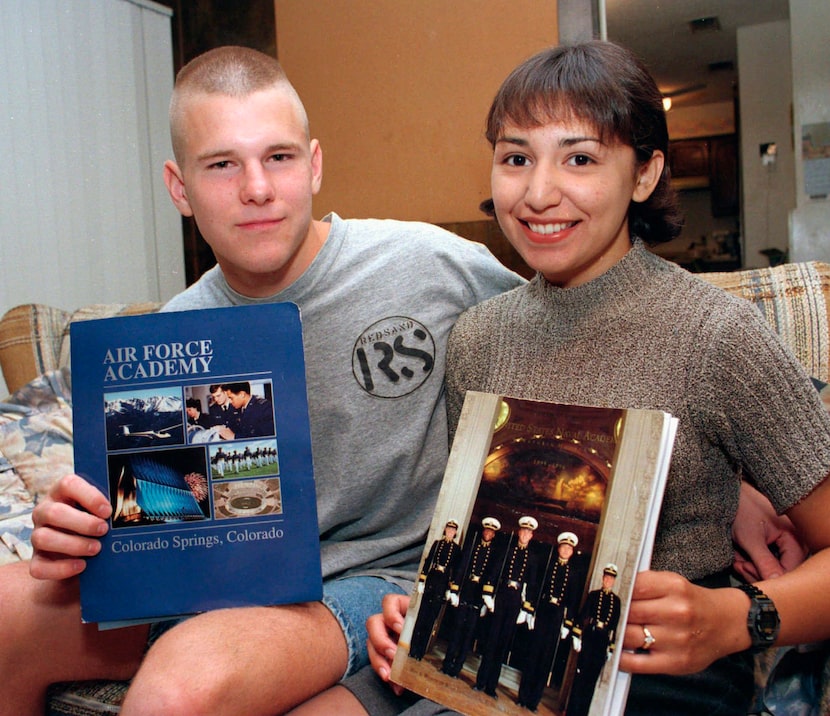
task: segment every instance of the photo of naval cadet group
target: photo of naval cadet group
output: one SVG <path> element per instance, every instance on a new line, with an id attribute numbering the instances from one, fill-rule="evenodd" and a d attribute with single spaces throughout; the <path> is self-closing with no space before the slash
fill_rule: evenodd
<path id="1" fill-rule="evenodd" d="M 505 398 L 476 485 L 463 487 L 472 468 L 454 468 L 451 456 L 421 565 L 419 576 L 392 667 L 391 681 L 467 715 L 540 713 L 552 716 L 582 716 L 588 713 L 595 693 L 605 705 L 617 698 L 618 659 L 613 659 L 617 637 L 622 631 L 637 557 L 627 543 L 642 544 L 643 525 L 626 527 L 630 535 L 616 533 L 606 516 L 610 504 L 616 513 L 631 477 L 616 470 L 626 443 L 621 436 L 637 417 L 617 410 L 555 405 Z M 463 413 L 452 451 L 478 430 L 463 424 Z M 471 452 L 462 447 L 458 464 L 474 462 Z"/>
<path id="2" fill-rule="evenodd" d="M 240 381 L 221 384 L 174 386 L 108 393 L 104 395 L 109 489 L 113 510 L 112 527 L 119 528 L 200 520 L 253 517 L 282 513 L 277 439 L 275 428 L 272 385 L 270 381 Z"/>

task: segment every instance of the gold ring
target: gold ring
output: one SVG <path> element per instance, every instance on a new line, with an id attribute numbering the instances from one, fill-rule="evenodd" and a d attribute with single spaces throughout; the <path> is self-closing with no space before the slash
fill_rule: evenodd
<path id="1" fill-rule="evenodd" d="M 657 641 L 647 626 L 643 625 L 642 627 L 644 638 L 643 644 L 640 648 L 645 651 L 648 651 L 653 645 Z"/>

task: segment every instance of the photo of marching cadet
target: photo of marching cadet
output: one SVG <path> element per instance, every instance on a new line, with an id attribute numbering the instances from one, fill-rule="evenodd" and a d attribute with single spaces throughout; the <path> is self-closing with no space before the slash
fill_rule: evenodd
<path id="1" fill-rule="evenodd" d="M 272 438 L 263 440 L 247 441 L 230 444 L 209 445 L 211 475 L 215 480 L 246 478 L 260 476 L 276 475 L 280 473 L 276 440 Z"/>

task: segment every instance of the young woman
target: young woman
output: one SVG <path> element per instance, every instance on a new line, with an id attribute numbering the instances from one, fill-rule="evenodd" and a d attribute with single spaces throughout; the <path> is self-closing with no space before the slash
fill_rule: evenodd
<path id="1" fill-rule="evenodd" d="M 830 481 L 830 422 L 807 375 L 750 304 L 733 297 L 654 255 L 645 247 L 677 237 L 680 224 L 666 164 L 668 137 L 660 93 L 646 69 L 628 51 L 611 43 L 595 42 L 544 51 L 517 67 L 501 86 L 488 115 L 487 136 L 493 147 L 491 208 L 510 242 L 537 273 L 528 284 L 469 309 L 454 327 L 448 352 L 447 385 L 451 426 L 456 423 L 466 390 L 480 390 L 549 401 L 666 410 L 680 420 L 651 570 L 638 575 L 622 646 L 621 669 L 634 673 L 626 714 L 746 714 L 752 694 L 750 647 L 770 641 L 784 645 L 830 637 L 830 600 L 817 597 L 830 591 Z M 742 476 L 751 479 L 795 524 L 813 553 L 801 566 L 776 579 L 758 582 L 759 596 L 730 586 L 731 530 L 737 508 Z M 388 598 L 382 616 L 370 618 L 370 650 L 376 671 L 385 679 L 406 599 Z M 772 604 L 781 624 L 747 618 Z"/>

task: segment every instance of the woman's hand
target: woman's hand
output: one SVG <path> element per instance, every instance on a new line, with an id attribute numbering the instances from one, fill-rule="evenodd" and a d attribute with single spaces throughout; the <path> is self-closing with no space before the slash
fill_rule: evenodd
<path id="1" fill-rule="evenodd" d="M 368 650 L 370 662 L 373 668 L 382 680 L 388 682 L 391 671 L 391 665 L 397 649 L 397 642 L 402 630 L 405 617 L 410 600 L 409 596 L 396 594 L 387 594 L 382 601 L 382 613 L 373 615 L 368 618 L 366 623 L 368 634 Z M 403 692 L 403 687 L 393 684 L 393 690 L 398 696 Z"/>
<path id="2" fill-rule="evenodd" d="M 108 500 L 99 490 L 78 475 L 70 474 L 58 480 L 34 509 L 32 517 L 35 526 L 31 539 L 34 553 L 30 563 L 30 574 L 37 579 L 65 579 L 76 575 L 83 571 L 86 565 L 85 559 L 98 554 L 101 548 L 99 538 L 107 532 L 108 526 L 106 521 L 112 510 Z"/>
<path id="3" fill-rule="evenodd" d="M 685 674 L 698 672 L 719 658 L 750 647 L 750 640 L 745 620 L 749 609 L 749 598 L 737 589 L 710 589 L 694 585 L 677 573 L 648 571 L 637 575 L 623 641 L 620 668 L 635 673 Z M 645 626 L 655 640 L 647 651 L 642 649 L 645 639 Z"/>

